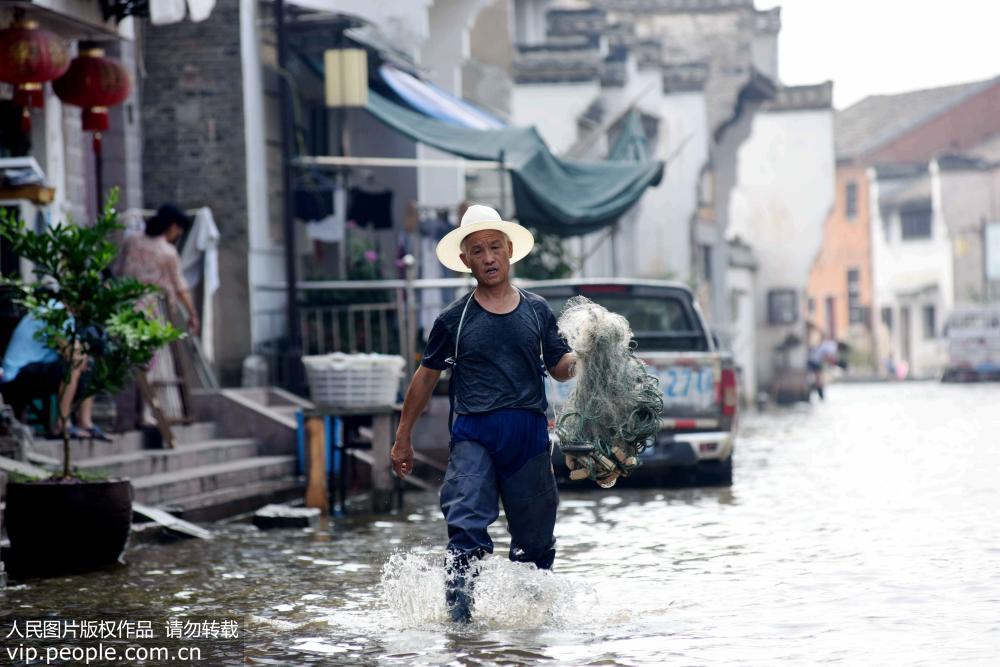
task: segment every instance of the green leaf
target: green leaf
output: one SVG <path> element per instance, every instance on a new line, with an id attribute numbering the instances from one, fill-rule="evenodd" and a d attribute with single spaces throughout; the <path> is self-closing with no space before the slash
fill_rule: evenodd
<path id="1" fill-rule="evenodd" d="M 99 218 L 90 226 L 58 223 L 38 234 L 8 210 L 0 211 L 0 237 L 7 241 L 14 253 L 34 264 L 35 282 L 4 279 L 2 284 L 16 288 L 15 300 L 43 324 L 36 337 L 69 361 L 74 347 L 79 345 L 90 360 L 90 376 L 87 386 L 87 395 L 118 391 L 134 369 L 147 366 L 158 348 L 184 335 L 170 324 L 159 321 L 149 309 L 139 306 L 143 299 L 159 292 L 156 286 L 141 283 L 131 278 L 106 277 L 106 270 L 116 259 L 118 248 L 111 236 L 122 228 L 117 219 L 118 190 L 111 190 Z"/>

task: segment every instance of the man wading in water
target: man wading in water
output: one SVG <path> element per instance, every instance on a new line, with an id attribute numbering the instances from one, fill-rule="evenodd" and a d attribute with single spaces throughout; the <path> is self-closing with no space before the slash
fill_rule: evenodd
<path id="1" fill-rule="evenodd" d="M 451 367 L 450 398 L 456 419 L 450 417 L 450 457 L 441 494 L 441 505 L 449 530 L 446 601 L 452 621 L 463 623 L 471 620 L 471 581 L 466 576 L 473 562 L 494 550 L 487 528 L 499 517 L 498 501 L 502 499 L 511 538 L 510 559 L 550 569 L 555 555 L 554 526 L 559 498 L 550 461 L 544 382 L 546 370 L 555 380 L 566 381 L 574 374 L 575 357 L 558 332 L 555 318 L 545 299 L 515 288 L 510 282 L 510 265 L 526 256 L 534 244 L 532 234 L 522 226 L 502 220 L 493 208 L 474 204 L 463 216 L 460 226 L 442 239 L 437 246 L 438 259 L 451 270 L 472 273 L 478 283 L 474 291 L 446 307 L 434 322 L 423 358 L 407 391 L 391 455 L 394 472 L 402 478 L 413 470 L 412 428 L 430 398 L 442 370 Z"/>

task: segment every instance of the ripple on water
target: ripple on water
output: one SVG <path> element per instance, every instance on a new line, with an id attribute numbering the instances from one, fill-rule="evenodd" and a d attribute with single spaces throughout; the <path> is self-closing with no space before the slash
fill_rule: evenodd
<path id="1" fill-rule="evenodd" d="M 501 520 L 492 530 L 497 552 L 485 562 L 478 584 L 476 621 L 460 632 L 445 621 L 443 551 L 447 535 L 436 495 L 407 494 L 407 513 L 391 517 L 353 514 L 314 531 L 259 531 L 250 525 L 219 524 L 211 541 L 190 540 L 129 550 L 125 567 L 106 572 L 31 582 L 0 591 L 0 607 L 20 613 L 91 619 L 99 609 L 131 609 L 148 616 L 242 616 L 247 624 L 247 658 L 260 665 L 495 664 L 550 662 L 557 664 L 810 664 L 821 661 L 863 664 L 995 664 L 1000 651 L 1000 522 L 995 521 L 1000 494 L 995 478 L 1000 466 L 1000 386 L 897 385 L 834 386 L 824 404 L 747 416 L 738 444 L 734 487 L 564 492 L 556 530 L 559 550 L 554 574 L 506 562 L 507 537 Z"/>

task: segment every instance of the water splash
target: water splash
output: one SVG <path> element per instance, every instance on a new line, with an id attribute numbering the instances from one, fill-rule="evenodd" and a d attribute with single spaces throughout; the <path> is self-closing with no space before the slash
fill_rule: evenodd
<path id="1" fill-rule="evenodd" d="M 529 564 L 513 563 L 501 557 L 493 557 L 482 562 L 475 587 L 475 619 L 491 628 L 506 629 L 526 629 L 542 627 L 560 627 L 570 620 L 579 621 L 590 605 L 581 604 L 585 599 L 594 597 L 593 589 L 586 582 L 550 571 L 540 570 Z"/>
<path id="2" fill-rule="evenodd" d="M 398 624 L 404 628 L 414 628 L 430 623 L 441 623 L 445 621 L 446 615 L 444 599 L 445 575 L 443 559 L 440 554 L 413 552 L 398 552 L 391 555 L 383 567 L 380 584 L 382 601 L 387 608 L 395 614 Z"/>
<path id="3" fill-rule="evenodd" d="M 595 591 L 587 582 L 554 572 L 539 570 L 532 565 L 512 562 L 498 556 L 484 558 L 476 567 L 473 621 L 477 626 L 493 629 L 530 629 L 544 627 L 559 627 L 570 621 L 577 623 L 586 616 L 596 597 Z M 448 622 L 444 598 L 445 582 L 445 562 L 441 552 L 412 551 L 392 554 L 382 568 L 380 589 L 382 603 L 400 629 L 425 628 L 429 624 L 444 624 Z"/>

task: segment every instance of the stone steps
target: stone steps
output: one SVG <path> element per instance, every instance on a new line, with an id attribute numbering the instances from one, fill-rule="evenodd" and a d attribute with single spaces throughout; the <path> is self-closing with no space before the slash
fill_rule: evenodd
<path id="1" fill-rule="evenodd" d="M 150 448 L 159 451 L 159 434 L 155 431 L 140 431 L 136 430 L 120 434 L 110 434 L 111 442 L 71 439 L 71 460 L 77 462 L 96 457 L 106 457 L 141 451 Z M 192 424 L 171 427 L 177 446 L 208 441 L 216 438 L 216 425 L 211 422 L 197 422 Z M 40 454 L 61 460 L 63 444 L 61 440 L 45 439 L 36 439 L 32 449 Z"/>
<path id="2" fill-rule="evenodd" d="M 303 499 L 305 491 L 305 479 L 301 477 L 284 477 L 279 479 L 263 480 L 233 488 L 223 488 L 167 502 L 161 507 L 172 514 L 188 521 L 201 522 L 212 521 L 252 512 L 267 504 L 288 502 Z"/>
<path id="3" fill-rule="evenodd" d="M 72 465 L 82 471 L 100 471 L 110 477 L 124 477 L 131 480 L 135 493 L 135 502 L 165 510 L 190 521 L 212 521 L 251 512 L 269 503 L 301 500 L 304 496 L 304 480 L 296 472 L 295 413 L 311 404 L 273 389 L 245 391 L 237 390 L 201 391 L 195 393 L 195 412 L 202 421 L 172 428 L 176 448 L 164 449 L 158 432 L 153 429 L 111 435 L 112 443 L 76 439 L 71 444 Z M 62 441 L 38 439 L 31 450 L 32 461 L 53 468 L 62 457 Z"/>
<path id="4" fill-rule="evenodd" d="M 206 442 L 179 445 L 173 449 L 149 449 L 108 456 L 96 457 L 79 460 L 77 466 L 82 470 L 101 471 L 110 477 L 128 477 L 134 479 L 150 475 L 253 457 L 258 454 L 258 444 L 255 440 L 247 438 L 210 440 Z"/>
<path id="5" fill-rule="evenodd" d="M 240 487 L 261 481 L 293 477 L 296 471 L 296 460 L 294 456 L 257 456 L 248 458 L 143 476 L 132 480 L 136 501 L 153 506 L 162 506 L 174 501 L 231 487 Z"/>
<path id="6" fill-rule="evenodd" d="M 124 434 L 111 434 L 112 442 L 105 442 L 93 440 L 70 440 L 70 450 L 71 462 L 76 463 L 91 458 L 112 456 L 140 451 L 146 448 L 146 438 L 144 433 L 139 431 L 131 431 Z M 53 458 L 62 459 L 62 452 L 63 444 L 61 440 L 47 439 L 35 439 L 32 448 L 37 453 Z"/>

